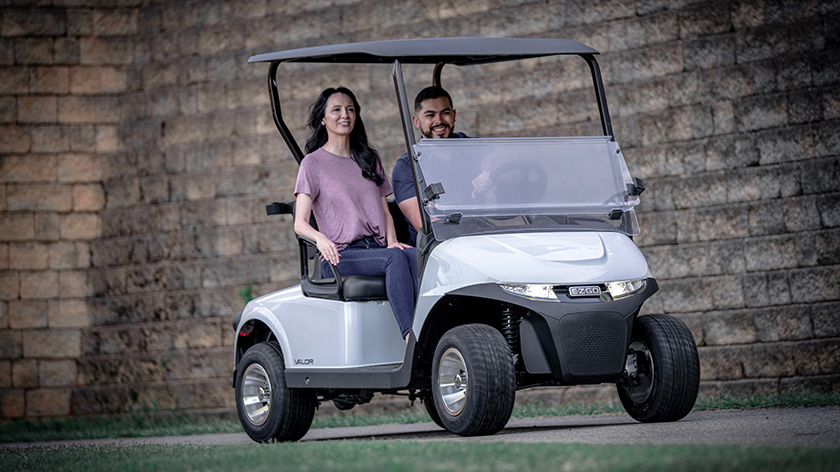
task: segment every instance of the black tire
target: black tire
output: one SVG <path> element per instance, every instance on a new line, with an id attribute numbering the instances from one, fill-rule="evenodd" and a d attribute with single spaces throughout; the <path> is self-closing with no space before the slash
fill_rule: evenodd
<path id="1" fill-rule="evenodd" d="M 699 389 L 700 376 L 699 357 L 692 334 L 683 322 L 673 317 L 665 315 L 650 315 L 636 318 L 630 342 L 627 365 L 628 371 L 633 371 L 636 364 L 634 358 L 638 359 L 638 373 L 634 383 L 629 381 L 618 384 L 618 393 L 623 405 L 630 416 L 641 422 L 663 422 L 680 420 L 688 414 L 694 405 Z M 635 351 L 641 351 L 644 355 L 636 356 Z"/>
<path id="2" fill-rule="evenodd" d="M 314 391 L 302 389 L 290 389 L 286 387 L 284 372 L 285 368 L 282 353 L 276 342 L 256 344 L 243 355 L 237 370 L 236 387 L 236 399 L 238 416 L 247 435 L 256 442 L 295 441 L 304 436 L 309 429 L 313 420 L 316 403 Z"/>
<path id="3" fill-rule="evenodd" d="M 514 405 L 516 386 L 513 357 L 502 334 L 490 326 L 479 324 L 469 324 L 456 327 L 446 332 L 440 340 L 435 351 L 432 369 L 432 392 L 435 409 L 444 428 L 460 436 L 473 436 L 495 434 L 507 424 Z"/>
<path id="4" fill-rule="evenodd" d="M 424 406 L 426 410 L 433 422 L 442 428 L 445 428 L 441 420 L 437 410 L 434 403 L 434 399 L 430 396 L 421 396 L 421 402 Z"/>

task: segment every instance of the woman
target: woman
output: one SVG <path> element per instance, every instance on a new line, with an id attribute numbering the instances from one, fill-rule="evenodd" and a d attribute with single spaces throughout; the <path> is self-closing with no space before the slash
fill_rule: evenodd
<path id="1" fill-rule="evenodd" d="M 342 275 L 385 276 L 387 296 L 403 337 L 407 341 L 411 326 L 417 292 L 417 273 L 416 252 L 412 247 L 397 241 L 396 232 L 386 199 L 392 190 L 376 152 L 368 143 L 358 101 L 350 90 L 340 87 L 325 89 L 311 107 L 308 124 L 312 132 L 306 143 L 306 155 L 301 164 L 295 188 L 296 202 L 294 229 L 298 235 L 314 241 L 322 256 L 325 274 L 331 273 L 327 263 L 336 265 Z M 313 212 L 318 225 L 318 231 L 309 224 Z"/>

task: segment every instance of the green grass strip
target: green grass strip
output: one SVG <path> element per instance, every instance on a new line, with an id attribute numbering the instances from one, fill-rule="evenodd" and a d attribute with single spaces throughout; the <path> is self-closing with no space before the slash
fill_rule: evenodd
<path id="1" fill-rule="evenodd" d="M 793 392 L 756 395 L 735 396 L 729 395 L 713 397 L 698 397 L 692 411 L 728 410 L 735 409 L 815 407 L 836 406 L 840 405 L 840 393 Z M 590 404 L 546 405 L 536 404 L 517 406 L 514 410 L 512 417 L 517 418 L 523 418 L 549 416 L 571 416 L 605 414 L 622 414 L 626 412 L 620 403 L 592 403 Z"/>
<path id="2" fill-rule="evenodd" d="M 217 416 L 205 416 L 182 414 L 165 415 L 150 413 L 137 413 L 129 415 L 87 418 L 61 418 L 41 420 L 16 420 L 4 425 L 0 426 L 0 442 L 18 442 L 131 437 L 148 437 L 228 433 L 242 433 L 243 429 L 235 415 Z"/>
<path id="3" fill-rule="evenodd" d="M 64 447 L 9 450 L 0 455 L 0 468 L 4 471 L 130 471 L 191 470 L 214 471 L 219 470 L 278 471 L 384 471 L 423 472 L 446 471 L 472 472 L 526 470 L 575 471 L 716 471 L 825 471 L 840 470 L 840 448 L 787 448 L 758 446 L 616 445 L 477 442 L 453 441 L 415 442 L 374 442 L 338 441 L 324 442 L 237 446 L 169 445 Z"/>
<path id="4" fill-rule="evenodd" d="M 151 411 L 109 417 L 52 419 L 42 420 L 17 420 L 0 426 L 0 442 L 15 442 L 124 437 L 143 437 L 231 433 L 244 432 L 235 414 L 202 416 L 182 413 L 167 414 Z M 769 395 L 700 397 L 695 405 L 694 411 L 758 408 L 791 407 L 815 407 L 840 405 L 840 393 L 789 392 Z M 426 422 L 430 420 L 423 406 L 416 402 L 414 406 L 395 411 L 375 411 L 366 413 L 355 410 L 332 415 L 316 414 L 312 428 L 367 426 L 385 424 L 406 424 Z M 513 411 L 512 418 L 523 418 L 604 414 L 623 414 L 624 410 L 620 403 L 593 403 L 589 404 L 550 405 L 533 404 L 519 405 Z"/>

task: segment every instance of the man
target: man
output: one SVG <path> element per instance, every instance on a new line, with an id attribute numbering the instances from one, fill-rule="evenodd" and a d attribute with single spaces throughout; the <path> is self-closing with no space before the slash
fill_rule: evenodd
<path id="1" fill-rule="evenodd" d="M 412 121 L 423 137 L 431 139 L 454 138 L 467 138 L 464 133 L 454 132 L 456 112 L 453 106 L 451 97 L 442 87 L 430 86 L 420 91 L 414 102 L 415 113 L 412 117 Z M 397 161 L 392 172 L 392 181 L 395 198 L 400 209 L 408 221 L 409 237 L 409 245 L 416 246 L 417 231 L 422 228 L 422 220 L 417 200 L 409 156 L 407 151 Z"/>

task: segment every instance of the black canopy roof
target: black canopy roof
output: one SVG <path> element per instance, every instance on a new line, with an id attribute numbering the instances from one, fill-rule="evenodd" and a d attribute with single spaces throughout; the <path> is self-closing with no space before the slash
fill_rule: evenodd
<path id="1" fill-rule="evenodd" d="M 406 64 L 433 64 L 442 62 L 459 65 L 479 64 L 565 54 L 582 55 L 599 54 L 596 50 L 575 41 L 566 39 L 545 39 L 460 37 L 462 38 L 437 38 L 394 40 L 342 44 L 295 49 L 256 55 L 249 58 L 249 63 L 264 62 L 357 63 L 390 63 L 397 59 Z"/>

